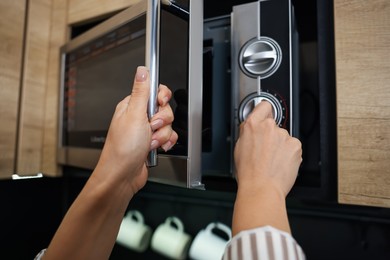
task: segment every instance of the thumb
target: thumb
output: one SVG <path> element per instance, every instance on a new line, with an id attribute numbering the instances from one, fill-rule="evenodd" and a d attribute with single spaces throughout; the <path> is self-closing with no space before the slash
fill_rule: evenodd
<path id="1" fill-rule="evenodd" d="M 150 87 L 149 72 L 147 68 L 143 66 L 139 66 L 137 69 L 134 81 L 131 95 L 128 108 L 132 110 L 133 111 L 141 112 L 145 112 L 145 114 L 147 110 L 147 106 L 150 93 Z"/>

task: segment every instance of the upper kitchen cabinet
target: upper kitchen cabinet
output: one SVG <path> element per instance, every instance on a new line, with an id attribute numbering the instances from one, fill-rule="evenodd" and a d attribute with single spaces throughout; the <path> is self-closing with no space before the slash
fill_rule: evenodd
<path id="1" fill-rule="evenodd" d="M 88 22 L 94 19 L 114 13 L 124 9 L 142 0 L 97 0 L 99 1 L 93 0 L 68 0 L 69 4 L 68 17 L 67 15 L 68 24 L 75 24 Z"/>
<path id="2" fill-rule="evenodd" d="M 17 127 L 18 107 L 22 61 L 23 39 L 25 19 L 25 15 L 26 1 L 4 0 L 0 2 L 0 92 L 0 117 L 1 121 L 0 132 L 0 179 L 9 176 L 14 172 L 17 134 Z"/>
<path id="3" fill-rule="evenodd" d="M 390 207 L 390 69 L 390 2 L 386 0 L 363 1 L 349 0 L 334 0 L 336 61 L 338 145 L 338 198 L 340 203 L 386 207 Z"/>

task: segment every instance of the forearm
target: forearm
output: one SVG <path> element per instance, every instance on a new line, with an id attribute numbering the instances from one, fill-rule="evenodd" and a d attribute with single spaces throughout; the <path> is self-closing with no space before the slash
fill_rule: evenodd
<path id="1" fill-rule="evenodd" d="M 81 192 L 67 213 L 49 246 L 43 260 L 58 259 L 108 259 L 116 239 L 120 224 L 128 204 L 132 196 L 131 191 L 127 186 L 125 182 L 115 182 L 109 179 L 106 182 L 98 179 L 110 173 L 98 172 L 94 172 Z"/>
<path id="2" fill-rule="evenodd" d="M 269 186 L 259 186 L 253 185 L 253 187 L 240 187 L 238 191 L 234 207 L 232 230 L 233 236 L 241 231 L 263 226 L 269 225 L 286 232 L 290 233 L 290 230 L 285 203 L 285 198 L 283 194 L 279 192 L 274 188 Z"/>
<path id="3" fill-rule="evenodd" d="M 166 149 L 170 149 L 172 145 L 177 142 L 178 136 L 172 128 L 173 114 L 169 104 L 172 93 L 166 86 L 160 85 L 157 98 L 158 104 L 158 111 L 149 122 L 146 111 L 150 95 L 150 84 L 148 68 L 140 66 L 137 69 L 130 95 L 117 104 L 99 161 L 94 171 L 83 189 L 68 211 L 43 257 L 44 260 L 57 259 L 108 259 L 116 239 L 120 225 L 129 202 L 133 196 L 137 192 L 145 185 L 148 178 L 148 172 L 144 162 L 153 142 Z"/>

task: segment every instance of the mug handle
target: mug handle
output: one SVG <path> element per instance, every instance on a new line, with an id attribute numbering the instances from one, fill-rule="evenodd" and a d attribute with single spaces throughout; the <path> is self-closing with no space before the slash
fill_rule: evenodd
<path id="1" fill-rule="evenodd" d="M 184 227 L 182 222 L 179 218 L 175 217 L 168 217 L 165 222 L 165 224 L 170 226 L 172 223 L 175 224 L 178 230 L 179 231 L 183 232 L 184 231 Z"/>
<path id="2" fill-rule="evenodd" d="M 210 223 L 206 228 L 206 231 L 210 233 L 211 233 L 214 228 L 218 229 L 222 231 L 228 235 L 230 241 L 231 237 L 232 239 L 231 232 L 231 228 L 224 224 L 219 222 L 212 222 L 214 223 Z"/>
<path id="3" fill-rule="evenodd" d="M 135 219 L 137 223 L 138 222 L 143 224 L 144 223 L 144 219 L 142 214 L 137 210 L 133 210 L 129 211 L 126 215 L 126 218 L 129 218 L 131 221 L 131 219 Z"/>

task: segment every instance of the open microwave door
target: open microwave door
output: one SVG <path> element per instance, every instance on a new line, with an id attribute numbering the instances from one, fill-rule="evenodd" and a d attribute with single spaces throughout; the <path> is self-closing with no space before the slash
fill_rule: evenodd
<path id="1" fill-rule="evenodd" d="M 99 158 L 116 104 L 131 92 L 130 86 L 137 66 L 146 64 L 145 60 L 150 56 L 151 43 L 147 41 L 147 15 L 150 1 L 142 1 L 132 6 L 73 39 L 61 48 L 61 83 L 60 100 L 58 161 L 60 165 L 90 170 L 94 169 Z M 150 181 L 191 188 L 203 188 L 201 181 L 201 138 L 202 116 L 202 72 L 203 34 L 203 1 L 189 0 L 177 0 L 174 7 L 161 4 L 160 15 L 160 37 L 154 40 L 159 41 L 159 82 L 169 87 L 173 94 L 170 104 L 175 115 L 174 129 L 179 135 L 178 143 L 169 151 L 158 150 L 157 166 L 149 168 Z"/>
<path id="2" fill-rule="evenodd" d="M 159 78 L 161 83 L 167 85 L 171 90 L 173 95 L 170 104 L 173 110 L 175 118 L 173 128 L 178 134 L 179 138 L 177 144 L 169 152 L 158 151 L 158 166 L 149 169 L 150 180 L 171 184 L 183 185 L 190 188 L 203 188 L 201 181 L 201 156 L 202 106 L 203 36 L 203 1 L 191 0 L 175 1 L 173 7 L 162 3 L 160 17 L 160 35 Z M 161 1 L 165 3 L 170 1 Z"/>

